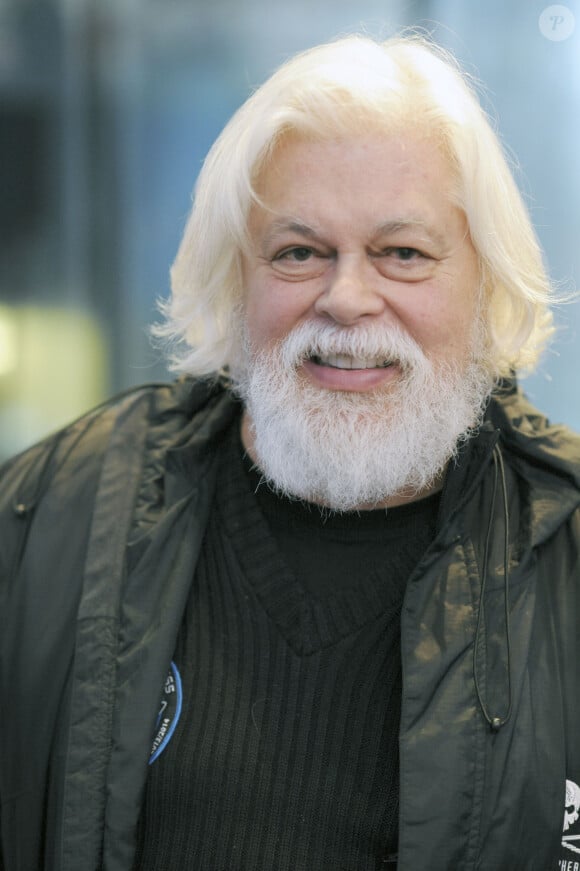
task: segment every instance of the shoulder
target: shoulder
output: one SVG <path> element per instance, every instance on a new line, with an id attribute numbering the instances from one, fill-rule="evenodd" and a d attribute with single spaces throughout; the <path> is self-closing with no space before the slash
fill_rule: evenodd
<path id="1" fill-rule="evenodd" d="M 97 461 L 106 449 L 113 431 L 128 439 L 139 429 L 155 429 L 160 436 L 179 438 L 180 432 L 198 416 L 203 417 L 204 410 L 225 393 L 223 385 L 216 381 L 195 381 L 191 379 L 183 379 L 171 383 L 145 385 L 128 390 L 108 400 L 3 464 L 0 468 L 0 477 L 6 489 L 27 478 L 28 484 L 21 493 L 28 497 L 38 484 L 44 466 L 58 467 L 69 464 L 77 453 L 81 453 L 85 461 Z"/>
<path id="2" fill-rule="evenodd" d="M 580 436 L 565 425 L 552 423 L 537 409 L 514 384 L 507 389 L 499 391 L 492 399 L 488 411 L 488 417 L 499 432 L 502 453 L 513 472 L 521 500 L 525 507 L 533 543 L 545 542 L 559 529 L 574 529 L 578 542 L 578 521 L 580 517 Z"/>
<path id="3" fill-rule="evenodd" d="M 208 414 L 219 418 L 221 408 L 225 406 L 224 417 L 232 401 L 228 393 L 218 381 L 182 379 L 173 383 L 149 385 L 132 389 L 104 403 L 9 461 L 0 470 L 0 515 L 1 537 L 7 548 L 0 547 L 0 569 L 10 544 L 22 536 L 21 528 L 29 526 L 41 503 L 46 503 L 46 514 L 50 508 L 57 522 L 66 522 L 70 513 L 80 505 L 83 513 L 90 515 L 94 495 L 97 489 L 105 458 L 123 478 L 141 474 L 144 467 L 163 463 L 163 456 L 173 447 L 181 444 L 195 431 L 203 428 Z"/>
<path id="4" fill-rule="evenodd" d="M 507 450 L 524 462 L 533 465 L 547 474 L 551 472 L 556 476 L 567 478 L 572 486 L 580 488 L 580 435 L 565 425 L 552 422 L 528 400 L 526 396 L 514 383 L 495 392 L 489 404 L 488 416 L 494 426 L 500 431 L 501 439 Z"/>

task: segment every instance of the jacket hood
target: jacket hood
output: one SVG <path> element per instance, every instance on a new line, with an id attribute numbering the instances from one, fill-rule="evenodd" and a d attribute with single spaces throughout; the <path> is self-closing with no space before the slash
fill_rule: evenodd
<path id="1" fill-rule="evenodd" d="M 469 440 L 459 453 L 454 474 L 449 477 L 444 493 L 445 514 L 454 514 L 478 485 L 497 443 L 520 481 L 521 496 L 529 508 L 529 533 L 531 546 L 535 546 L 547 540 L 580 504 L 580 436 L 563 425 L 552 425 L 545 416 L 531 404 L 514 380 L 502 382 L 491 397 L 483 423 L 476 438 Z M 136 505 L 131 540 L 139 537 L 158 522 L 158 512 L 187 494 L 208 444 L 217 441 L 240 410 L 240 403 L 222 379 L 195 380 L 186 377 L 172 383 L 161 385 L 144 385 L 106 403 L 105 407 L 121 408 L 125 399 L 130 406 L 141 397 L 147 404 L 147 463 Z M 39 450 L 39 459 L 30 463 L 28 472 L 20 483 L 14 501 L 15 513 L 30 514 L 61 463 L 69 451 L 60 447 L 76 429 L 76 425 L 48 440 L 50 448 Z M 99 408 L 81 420 L 81 431 L 89 427 Z"/>
<path id="2" fill-rule="evenodd" d="M 536 546 L 547 540 L 580 504 L 580 436 L 564 425 L 554 425 L 532 405 L 515 380 L 502 382 L 492 396 L 478 437 L 470 441 L 467 452 L 469 456 L 467 466 L 450 488 L 451 492 L 458 488 L 464 498 L 478 485 L 497 444 L 520 481 L 521 494 L 529 508 L 529 532 L 531 545 Z M 167 430 L 167 401 L 176 417 L 175 428 L 179 435 L 173 442 L 167 455 L 166 471 L 169 475 L 166 486 L 182 495 L 192 474 L 190 466 L 199 462 L 197 445 L 219 439 L 240 408 L 240 404 L 223 380 L 196 382 L 186 377 L 173 385 L 152 415 L 152 419 L 159 419 Z M 456 509 L 464 501 L 453 497 Z M 183 427 L 184 419 L 191 422 Z"/>
<path id="3" fill-rule="evenodd" d="M 500 444 L 506 451 L 508 461 L 520 479 L 523 496 L 529 506 L 532 547 L 546 541 L 580 504 L 580 436 L 564 425 L 552 425 L 545 416 L 534 407 L 515 383 L 501 386 L 491 398 L 486 418 L 499 433 Z"/>

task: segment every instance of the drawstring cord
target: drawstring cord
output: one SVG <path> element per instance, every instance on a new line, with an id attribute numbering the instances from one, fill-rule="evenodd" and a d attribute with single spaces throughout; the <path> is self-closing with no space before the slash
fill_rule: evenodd
<path id="1" fill-rule="evenodd" d="M 497 446 L 493 450 L 494 477 L 491 507 L 486 535 L 482 571 L 482 577 L 479 608 L 475 636 L 473 655 L 473 671 L 474 681 L 477 697 L 483 714 L 492 732 L 498 732 L 510 719 L 512 707 L 511 666 L 510 626 L 509 605 L 509 514 L 504 466 L 501 452 Z M 486 585 L 488 570 L 488 560 L 498 483 L 498 476 L 501 483 L 505 531 L 504 536 L 504 596 L 505 618 L 505 638 L 507 658 L 508 700 L 507 710 L 503 716 L 491 715 L 483 698 L 478 679 L 477 656 L 482 626 Z"/>

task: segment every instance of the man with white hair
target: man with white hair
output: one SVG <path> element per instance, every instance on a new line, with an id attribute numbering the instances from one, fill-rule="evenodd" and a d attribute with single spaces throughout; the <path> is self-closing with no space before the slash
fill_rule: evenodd
<path id="1" fill-rule="evenodd" d="M 173 367 L 183 375 L 174 385 L 143 387 L 105 405 L 11 462 L 3 472 L 0 562 L 0 814 L 3 870 L 85 871 L 177 868 L 245 871 L 395 868 L 412 871 L 562 869 L 580 853 L 580 827 L 568 797 L 580 791 L 579 683 L 580 440 L 562 427 L 550 427 L 519 392 L 513 376 L 533 367 L 552 331 L 549 285 L 532 227 L 495 135 L 456 63 L 436 47 L 412 36 L 385 42 L 351 36 L 295 57 L 277 71 L 232 118 L 207 157 L 172 276 L 172 295 L 157 333 L 171 341 Z"/>

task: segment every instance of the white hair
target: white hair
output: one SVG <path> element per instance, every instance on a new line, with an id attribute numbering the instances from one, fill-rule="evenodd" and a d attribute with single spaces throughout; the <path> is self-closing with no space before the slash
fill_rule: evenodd
<path id="1" fill-rule="evenodd" d="M 153 329 L 156 335 L 170 341 L 170 366 L 175 370 L 201 376 L 216 373 L 233 364 L 239 351 L 243 292 L 240 260 L 246 245 L 249 211 L 257 199 L 255 184 L 283 136 L 290 134 L 321 140 L 380 131 L 390 134 L 413 132 L 434 138 L 450 163 L 457 180 L 456 202 L 466 214 L 471 237 L 479 258 L 489 357 L 494 378 L 533 368 L 553 329 L 549 303 L 551 289 L 532 224 L 498 139 L 466 75 L 462 73 L 453 57 L 421 36 L 402 36 L 381 43 L 357 34 L 312 49 L 292 58 L 261 86 L 234 115 L 208 153 L 197 182 L 194 203 L 172 271 L 172 295 L 162 306 L 166 321 Z"/>

